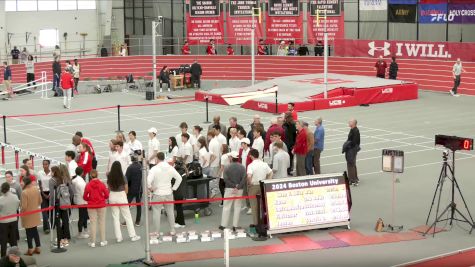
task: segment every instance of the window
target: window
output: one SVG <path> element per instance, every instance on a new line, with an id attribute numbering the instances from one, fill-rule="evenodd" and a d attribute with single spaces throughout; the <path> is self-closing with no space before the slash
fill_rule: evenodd
<path id="1" fill-rule="evenodd" d="M 58 10 L 77 10 L 77 1 L 73 0 L 74 1 L 68 0 L 58 0 Z"/>
<path id="2" fill-rule="evenodd" d="M 5 10 L 6 12 L 17 11 L 16 0 L 6 0 L 5 3 Z"/>
<path id="3" fill-rule="evenodd" d="M 92 10 L 96 9 L 96 0 L 0 0 L 0 4 L 5 3 L 5 12 L 26 11 L 46 11 L 79 10 Z"/>
<path id="4" fill-rule="evenodd" d="M 35 0 L 18 0 L 17 3 L 17 11 L 37 11 L 37 1 Z"/>
<path id="5" fill-rule="evenodd" d="M 54 47 L 59 44 L 58 30 L 56 29 L 41 29 L 39 33 L 39 43 L 41 47 Z"/>
<path id="6" fill-rule="evenodd" d="M 94 0 L 78 0 L 78 9 L 96 9 L 96 1 Z"/>
<path id="7" fill-rule="evenodd" d="M 38 0 L 38 10 L 41 11 L 49 11 L 54 10 L 52 11 L 58 10 L 58 2 L 55 0 Z"/>

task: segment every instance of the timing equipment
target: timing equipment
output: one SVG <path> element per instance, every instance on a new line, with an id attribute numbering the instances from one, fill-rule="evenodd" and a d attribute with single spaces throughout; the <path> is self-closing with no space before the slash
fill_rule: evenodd
<path id="1" fill-rule="evenodd" d="M 473 150 L 473 139 L 469 138 L 465 138 L 454 136 L 440 135 L 436 135 L 435 138 L 435 145 L 440 145 L 454 151 L 461 150 L 467 150 L 465 151 Z"/>
<path id="2" fill-rule="evenodd" d="M 434 206 L 436 198 L 438 198 L 435 210 L 435 219 L 434 221 L 423 234 L 424 237 L 427 234 L 433 229 L 433 237 L 436 232 L 436 225 L 438 222 L 449 221 L 450 226 L 455 221 L 464 222 L 470 225 L 470 235 L 475 227 L 475 223 L 465 200 L 455 176 L 455 150 L 473 150 L 473 139 L 456 137 L 454 136 L 436 135 L 435 140 L 436 145 L 442 145 L 450 150 L 451 150 L 452 164 L 450 166 L 448 160 L 450 156 L 450 151 L 443 151 L 443 164 L 433 198 L 426 222 L 427 226 Z M 443 211 L 439 213 L 441 199 L 443 190 L 443 186 L 446 179 L 448 179 L 451 183 L 451 201 Z M 456 189 L 468 215 L 469 216 L 464 215 L 460 210 L 455 202 L 455 199 Z M 442 219 L 448 212 L 449 213 L 446 219 Z M 455 218 L 455 215 L 460 215 L 461 218 Z"/>

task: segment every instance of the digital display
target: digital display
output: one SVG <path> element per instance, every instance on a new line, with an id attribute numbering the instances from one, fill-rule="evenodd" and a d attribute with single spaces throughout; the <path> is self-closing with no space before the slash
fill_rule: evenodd
<path id="1" fill-rule="evenodd" d="M 435 138 L 435 144 L 437 145 L 441 145 L 445 147 L 455 151 L 458 150 L 464 150 L 468 151 L 473 150 L 473 139 L 454 136 L 440 135 L 436 135 Z"/>
<path id="2" fill-rule="evenodd" d="M 329 224 L 334 225 L 348 225 L 350 217 L 348 202 L 348 198 L 346 181 L 342 175 L 316 175 L 312 176 L 297 177 L 282 179 L 264 180 L 265 202 L 268 227 L 268 233 L 278 233 L 289 232 L 308 229 L 316 229 L 322 227 L 328 227 Z"/>

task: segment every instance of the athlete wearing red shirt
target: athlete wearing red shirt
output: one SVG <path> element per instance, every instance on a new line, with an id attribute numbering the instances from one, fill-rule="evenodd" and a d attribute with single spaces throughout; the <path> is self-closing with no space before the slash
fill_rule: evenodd
<path id="1" fill-rule="evenodd" d="M 227 48 L 227 55 L 235 55 L 233 54 L 235 53 L 233 48 L 230 43 Z"/>
<path id="2" fill-rule="evenodd" d="M 182 48 L 182 55 L 190 55 L 191 53 L 190 47 L 189 46 L 188 41 L 185 41 L 185 42 Z"/>
<path id="3" fill-rule="evenodd" d="M 386 71 L 387 65 L 385 61 L 384 61 L 382 56 L 381 55 L 375 65 L 376 72 L 376 77 L 383 78 L 384 80 Z"/>
<path id="4" fill-rule="evenodd" d="M 72 75 L 69 71 L 70 71 L 70 68 L 66 68 L 66 71 L 62 73 L 61 78 L 61 87 L 63 91 L 64 101 L 63 99 L 63 104 L 64 108 L 69 109 L 71 108 L 72 89 L 74 86 L 74 79 Z"/>

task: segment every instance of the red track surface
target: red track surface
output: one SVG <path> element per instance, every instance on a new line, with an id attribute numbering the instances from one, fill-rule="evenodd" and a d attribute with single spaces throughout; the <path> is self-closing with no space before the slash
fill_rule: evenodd
<path id="1" fill-rule="evenodd" d="M 448 267 L 446 266 L 455 267 L 467 267 L 475 265 L 475 249 L 471 249 L 473 250 L 466 251 L 452 255 L 447 256 L 434 259 L 425 261 L 407 266 L 414 267 Z"/>
<path id="2" fill-rule="evenodd" d="M 250 56 L 158 56 L 158 66 L 168 65 L 173 68 L 183 64 L 190 64 L 196 57 L 202 65 L 204 71 L 203 80 L 250 80 L 251 74 Z M 80 59 L 82 80 L 88 78 L 92 80 L 121 78 L 130 73 L 137 77 L 143 76 L 151 78 L 152 62 L 151 56 L 131 56 L 129 57 L 115 57 Z M 399 59 L 399 79 L 419 83 L 419 88 L 438 91 L 448 91 L 453 85 L 451 70 L 453 65 L 453 61 L 424 60 L 416 59 Z M 287 57 L 267 56 L 265 57 L 256 57 L 256 80 L 265 80 L 283 76 L 323 72 L 323 59 L 319 57 Z M 374 66 L 375 59 L 370 58 L 329 57 L 329 72 L 333 73 L 355 75 L 364 75 L 371 76 L 375 75 Z M 475 95 L 475 62 L 465 62 L 464 67 L 468 73 L 462 75 L 461 93 Z M 14 65 L 12 69 L 14 82 L 26 82 L 25 65 Z M 35 65 L 36 78 L 40 78 L 40 71 L 47 71 L 48 79 L 52 78 L 52 62 L 42 62 Z"/>

